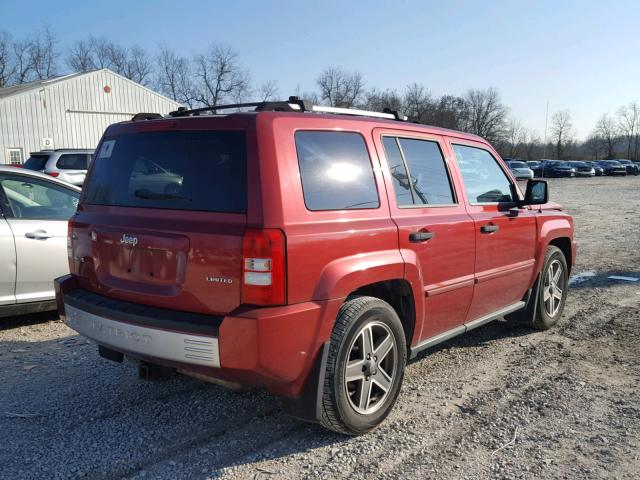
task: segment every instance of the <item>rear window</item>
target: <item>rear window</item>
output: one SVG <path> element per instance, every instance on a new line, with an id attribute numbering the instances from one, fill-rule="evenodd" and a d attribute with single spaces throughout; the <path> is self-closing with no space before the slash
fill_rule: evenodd
<path id="1" fill-rule="evenodd" d="M 86 153 L 79 153 L 75 154 L 65 154 L 61 155 L 56 164 L 58 169 L 83 170 L 87 170 L 89 161 L 88 163 L 89 158 Z"/>
<path id="2" fill-rule="evenodd" d="M 24 164 L 23 167 L 30 170 L 40 171 L 45 169 L 45 165 L 49 157 L 48 155 L 31 155 Z"/>
<path id="3" fill-rule="evenodd" d="M 84 188 L 83 202 L 87 204 L 130 207 L 240 213 L 246 212 L 247 195 L 246 166 L 246 143 L 244 131 L 173 131 L 169 132 L 153 132 L 114 136 L 105 138 L 98 153 L 94 156 L 92 169 Z"/>
<path id="4" fill-rule="evenodd" d="M 379 207 L 378 195 L 369 154 L 363 138 L 360 134 L 347 132 L 319 131 L 300 131 L 295 134 L 296 147 L 306 208 L 313 211 L 324 210 L 369 209 Z"/>

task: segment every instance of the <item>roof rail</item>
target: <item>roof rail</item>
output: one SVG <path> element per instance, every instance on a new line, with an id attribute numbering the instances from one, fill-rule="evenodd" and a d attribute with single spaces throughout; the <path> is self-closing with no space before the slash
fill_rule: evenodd
<path id="1" fill-rule="evenodd" d="M 379 112 L 348 108 L 314 105 L 310 102 L 291 95 L 287 101 L 268 101 L 230 104 L 190 109 L 183 107 L 169 113 L 170 117 L 197 116 L 205 112 L 216 112 L 220 110 L 247 108 L 253 107 L 255 111 L 311 112 L 336 114 L 343 115 L 364 116 L 402 121 L 408 121 L 408 117 L 395 110 L 385 108 L 383 112 Z M 143 117 L 150 114 L 138 114 L 133 118 L 141 120 L 152 119 Z"/>
<path id="2" fill-rule="evenodd" d="M 157 113 L 146 113 L 142 112 L 136 114 L 132 117 L 132 121 L 150 120 L 163 118 L 161 117 L 163 116 Z"/>

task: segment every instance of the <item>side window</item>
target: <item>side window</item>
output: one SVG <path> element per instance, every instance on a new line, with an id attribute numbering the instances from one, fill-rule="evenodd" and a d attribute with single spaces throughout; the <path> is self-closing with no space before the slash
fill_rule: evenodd
<path id="1" fill-rule="evenodd" d="M 321 131 L 300 131 L 295 134 L 296 147 L 305 203 L 307 208 L 312 211 L 354 209 L 370 209 L 379 207 L 379 200 L 371 162 L 365 142 L 360 134 L 347 132 Z"/>
<path id="2" fill-rule="evenodd" d="M 470 203 L 484 203 L 507 202 L 513 201 L 511 190 L 511 182 L 493 156 L 486 150 L 479 148 L 453 144 L 453 148 L 460 168 Z"/>
<path id="3" fill-rule="evenodd" d="M 23 219 L 67 220 L 75 213 L 78 203 L 79 193 L 55 184 L 41 181 L 36 179 L 9 176 L 0 178 L 0 186 L 3 190 L 14 218 Z"/>
<path id="4" fill-rule="evenodd" d="M 392 137 L 383 137 L 383 142 L 390 171 L 393 181 L 393 185 L 398 206 L 409 206 L 414 204 L 412 191 L 409 182 L 409 178 L 404 161 L 401 154 L 396 138 Z"/>
<path id="5" fill-rule="evenodd" d="M 61 155 L 56 164 L 57 168 L 62 169 L 83 170 L 87 169 L 88 162 L 88 158 L 86 154 L 82 153 L 76 154 L 67 154 Z"/>
<path id="6" fill-rule="evenodd" d="M 425 140 L 405 138 L 384 137 L 383 142 L 387 158 L 393 179 L 397 202 L 398 206 L 417 205 L 450 205 L 455 203 L 454 194 L 443 156 L 437 142 Z"/>

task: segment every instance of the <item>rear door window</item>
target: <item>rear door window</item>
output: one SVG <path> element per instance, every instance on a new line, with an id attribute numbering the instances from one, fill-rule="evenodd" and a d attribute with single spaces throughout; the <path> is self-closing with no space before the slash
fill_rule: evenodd
<path id="1" fill-rule="evenodd" d="M 305 204 L 308 209 L 313 211 L 324 210 L 370 209 L 379 207 L 379 200 L 370 157 L 363 138 L 359 133 L 327 131 L 300 131 L 295 134 L 296 146 Z"/>
<path id="2" fill-rule="evenodd" d="M 237 213 L 246 213 L 247 196 L 246 161 L 246 144 L 245 133 L 241 131 L 169 131 L 118 135 L 105 138 L 94 157 L 92 171 L 84 187 L 83 202 L 87 204 L 132 207 Z"/>
<path id="3" fill-rule="evenodd" d="M 452 145 L 460 168 L 470 204 L 512 202 L 511 183 L 507 175 L 498 164 L 496 159 L 487 151 L 480 148 L 457 144 Z"/>
<path id="4" fill-rule="evenodd" d="M 58 169 L 79 170 L 86 170 L 88 167 L 88 155 L 84 153 L 79 153 L 75 154 L 65 154 L 61 155 L 56 164 Z"/>
<path id="5" fill-rule="evenodd" d="M 455 204 L 453 190 L 443 155 L 437 141 L 407 138 L 383 137 L 383 142 L 393 181 L 398 206 L 425 205 L 450 205 Z"/>

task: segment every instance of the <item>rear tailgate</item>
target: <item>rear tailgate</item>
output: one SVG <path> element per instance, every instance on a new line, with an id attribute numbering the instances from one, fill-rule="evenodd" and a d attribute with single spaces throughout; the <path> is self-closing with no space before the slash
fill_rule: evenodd
<path id="1" fill-rule="evenodd" d="M 240 305 L 242 261 L 242 240 L 247 221 L 247 149 L 245 132 L 236 130 L 218 131 L 177 130 L 138 132 L 134 131 L 114 135 L 106 134 L 90 169 L 78 212 L 73 221 L 71 266 L 84 288 L 108 296 L 136 303 L 178 310 L 212 314 L 226 314 Z"/>

